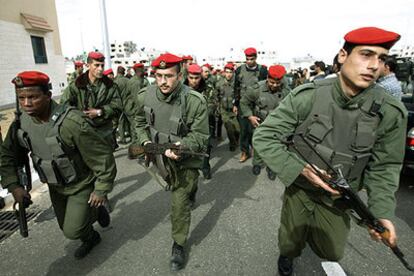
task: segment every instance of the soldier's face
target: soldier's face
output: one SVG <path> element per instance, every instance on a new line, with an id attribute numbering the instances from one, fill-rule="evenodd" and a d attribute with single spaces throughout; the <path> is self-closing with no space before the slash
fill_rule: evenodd
<path id="1" fill-rule="evenodd" d="M 256 66 L 256 61 L 257 57 L 255 56 L 246 56 L 246 64 L 248 67 L 252 67 Z"/>
<path id="2" fill-rule="evenodd" d="M 188 79 L 188 83 L 189 87 L 194 88 L 192 89 L 196 89 L 199 85 L 201 80 L 201 74 L 192 74 L 190 73 L 187 78 Z"/>
<path id="3" fill-rule="evenodd" d="M 39 88 L 37 87 L 31 87 L 33 88 L 28 88 L 21 90 L 17 90 L 17 95 L 19 103 L 22 108 L 29 116 L 36 117 L 41 117 L 44 113 L 49 111 L 49 107 L 51 98 L 51 92 L 45 93 Z"/>
<path id="4" fill-rule="evenodd" d="M 233 75 L 233 71 L 229 69 L 225 69 L 224 74 L 225 78 L 229 81 L 230 81 Z"/>
<path id="5" fill-rule="evenodd" d="M 340 50 L 338 57 L 339 64 L 342 64 L 340 76 L 341 84 L 346 93 L 351 93 L 351 95 L 356 95 L 362 90 L 367 88 L 373 84 L 378 78 L 380 74 L 380 69 L 383 65 L 383 61 L 388 53 L 388 50 L 379 46 L 361 45 L 355 47 L 349 54 L 343 49 Z"/>
<path id="6" fill-rule="evenodd" d="M 165 69 L 157 69 L 155 75 L 157 85 L 162 93 L 164 94 L 168 94 L 173 91 L 181 80 L 182 78 L 182 74 L 177 72 L 177 70 L 176 66 L 175 66 Z"/>
<path id="7" fill-rule="evenodd" d="M 98 79 L 102 78 L 104 69 L 104 62 L 101 62 L 96 60 L 92 60 L 92 61 L 89 65 L 88 63 L 89 69 L 89 71 L 91 75 Z"/>
<path id="8" fill-rule="evenodd" d="M 204 66 L 202 68 L 202 75 L 203 79 L 207 79 L 210 75 L 210 69 Z"/>
<path id="9" fill-rule="evenodd" d="M 272 92 L 277 92 L 281 90 L 282 83 L 282 79 L 279 79 L 267 78 L 267 84 L 269 88 Z"/>

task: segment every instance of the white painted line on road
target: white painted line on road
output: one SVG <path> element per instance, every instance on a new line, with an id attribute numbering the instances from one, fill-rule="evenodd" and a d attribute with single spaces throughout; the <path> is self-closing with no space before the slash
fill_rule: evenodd
<path id="1" fill-rule="evenodd" d="M 344 270 L 342 268 L 339 263 L 326 261 L 321 263 L 324 270 L 327 276 L 346 276 L 346 274 Z"/>

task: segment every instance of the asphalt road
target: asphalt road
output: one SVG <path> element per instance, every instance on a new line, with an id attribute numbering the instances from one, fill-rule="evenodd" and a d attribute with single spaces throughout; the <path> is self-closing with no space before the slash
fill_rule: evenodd
<path id="1" fill-rule="evenodd" d="M 169 266 L 169 259 L 171 251 L 170 193 L 163 191 L 149 175 L 133 161 L 127 160 L 125 149 L 116 152 L 118 171 L 116 185 L 109 198 L 113 207 L 111 227 L 104 229 L 96 226 L 102 237 L 102 242 L 84 259 L 79 261 L 74 259 L 73 254 L 80 242 L 67 240 L 60 231 L 51 209 L 46 186 L 41 187 L 33 207 L 43 211 L 40 215 L 29 223 L 30 237 L 23 240 L 17 232 L 0 244 L 0 275 L 170 275 Z M 187 248 L 189 256 L 186 268 L 176 275 L 277 275 L 276 261 L 278 256 L 277 237 L 283 187 L 280 182 L 268 180 L 265 171 L 258 177 L 252 176 L 250 160 L 243 164 L 238 163 L 239 152 L 232 153 L 227 150 L 227 143 L 223 142 L 215 148 L 211 162 L 213 170 L 213 178 L 207 181 L 200 177 L 196 208 L 192 214 L 192 226 Z M 345 256 L 340 263 L 347 275 L 411 275 L 399 262 L 389 249 L 382 244 L 371 241 L 365 229 L 353 225 L 347 245 Z M 396 224 L 399 237 L 399 245 L 409 261 L 414 264 L 414 190 L 412 176 L 403 178 L 397 195 L 398 201 Z M 295 259 L 295 275 L 326 275 L 321 265 L 322 261 L 307 248 L 299 259 Z"/>

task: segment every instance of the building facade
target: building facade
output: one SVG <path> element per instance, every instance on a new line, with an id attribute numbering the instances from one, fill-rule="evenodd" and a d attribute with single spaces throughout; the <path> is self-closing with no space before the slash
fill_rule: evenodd
<path id="1" fill-rule="evenodd" d="M 0 92 L 0 107 L 10 105 L 15 102 L 15 95 L 14 88 L 10 81 L 18 73 L 23 71 L 34 70 L 40 71 L 48 74 L 51 80 L 53 95 L 59 95 L 67 84 L 65 73 L 64 59 L 61 48 L 57 16 L 56 8 L 54 0 L 38 0 L 34 1 L 30 0 L 0 0 Z"/>

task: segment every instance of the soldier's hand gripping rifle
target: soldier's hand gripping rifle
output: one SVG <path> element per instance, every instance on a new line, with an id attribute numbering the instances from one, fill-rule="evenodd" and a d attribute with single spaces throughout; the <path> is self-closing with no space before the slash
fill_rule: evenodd
<path id="1" fill-rule="evenodd" d="M 28 228 L 27 223 L 26 210 L 32 202 L 29 193 L 32 188 L 32 184 L 30 164 L 29 158 L 27 152 L 21 150 L 21 147 L 18 142 L 18 135 L 17 133 L 21 126 L 20 120 L 21 112 L 16 92 L 16 106 L 15 119 L 12 125 L 12 139 L 13 143 L 15 143 L 14 147 L 16 151 L 16 158 L 18 162 L 17 172 L 19 184 L 25 190 L 26 194 L 22 198 L 21 202 L 14 201 L 13 208 L 14 209 L 16 218 L 17 218 L 19 223 L 20 233 L 22 237 L 28 237 Z M 15 207 L 18 205 L 18 208 Z"/>
<path id="2" fill-rule="evenodd" d="M 167 149 L 172 150 L 175 154 L 179 156 L 186 155 L 197 156 L 208 157 L 208 154 L 204 153 L 191 151 L 190 149 L 182 145 L 173 143 L 165 143 L 161 144 L 153 143 L 146 143 L 144 146 L 132 145 L 128 148 L 128 155 L 129 159 L 137 159 L 140 155 L 145 154 L 150 156 L 157 155 L 163 155 Z"/>
<path id="3" fill-rule="evenodd" d="M 342 209 L 345 209 L 357 223 L 358 225 L 366 227 L 373 230 L 381 235 L 383 243 L 388 246 L 406 268 L 410 271 L 414 271 L 414 268 L 404 259 L 404 255 L 396 244 L 392 245 L 387 242 L 389 238 L 390 233 L 388 229 L 382 225 L 378 218 L 376 218 L 361 199 L 357 193 L 353 191 L 339 168 L 335 168 L 327 161 L 320 154 L 304 136 L 302 132 L 298 134 L 292 134 L 285 137 L 282 142 L 288 146 L 291 146 L 300 156 L 303 160 L 309 164 L 320 178 L 332 188 L 340 192 L 341 196 L 340 198 L 336 200 L 336 206 Z M 295 145 L 294 137 L 298 137 L 303 140 L 308 147 L 313 151 L 328 168 L 329 177 L 320 171 L 316 166 L 309 162 L 307 158 Z"/>

